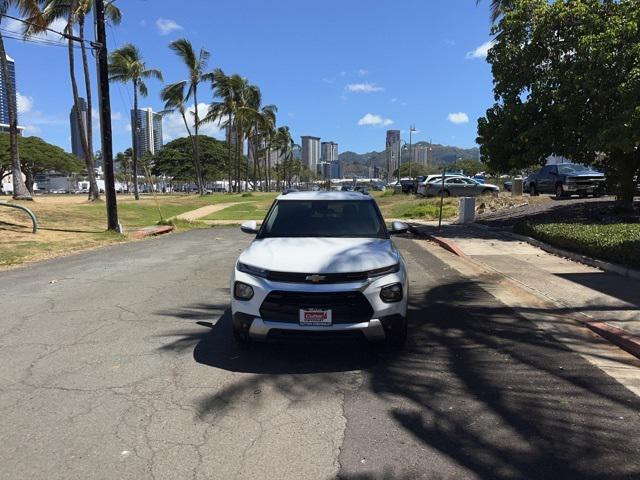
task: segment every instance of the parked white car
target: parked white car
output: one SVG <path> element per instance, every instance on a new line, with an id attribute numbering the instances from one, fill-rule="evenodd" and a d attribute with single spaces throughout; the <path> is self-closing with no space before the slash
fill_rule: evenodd
<path id="1" fill-rule="evenodd" d="M 396 350 L 403 346 L 407 335 L 407 293 L 408 284 L 405 263 L 399 251 L 390 238 L 390 234 L 404 233 L 409 229 L 406 224 L 397 221 L 389 231 L 373 197 L 357 192 L 298 192 L 281 195 L 276 199 L 259 229 L 254 221 L 241 225 L 244 232 L 256 235 L 255 239 L 239 257 L 231 279 L 231 304 L 234 338 L 243 346 L 254 340 L 262 341 L 304 337 L 363 337 L 371 342 L 383 341 Z"/>
<path id="2" fill-rule="evenodd" d="M 441 175 L 438 179 L 431 182 L 426 183 L 424 187 L 424 196 L 440 196 L 442 192 L 446 196 L 457 196 L 468 197 L 482 195 L 497 195 L 501 189 L 498 186 L 491 184 L 480 182 L 468 177 L 458 175 L 456 176 L 445 177 L 443 186 Z"/>

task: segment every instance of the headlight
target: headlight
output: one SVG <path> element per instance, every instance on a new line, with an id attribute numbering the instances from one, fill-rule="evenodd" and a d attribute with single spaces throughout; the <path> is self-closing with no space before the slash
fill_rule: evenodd
<path id="1" fill-rule="evenodd" d="M 259 277 L 266 278 L 269 272 L 267 270 L 256 267 L 239 262 L 237 262 L 237 267 L 238 271 L 246 273 L 255 276 Z"/>
<path id="2" fill-rule="evenodd" d="M 401 283 L 396 283 L 383 287 L 380 292 L 380 297 L 384 303 L 392 303 L 397 302 L 402 300 L 403 296 L 403 291 Z"/>
<path id="3" fill-rule="evenodd" d="M 249 300 L 253 297 L 254 293 L 253 288 L 249 285 L 242 282 L 235 282 L 234 287 L 234 298 L 241 300 Z"/>
<path id="4" fill-rule="evenodd" d="M 370 278 L 373 278 L 382 276 L 398 272 L 400 267 L 399 263 L 390 266 L 377 269 L 367 272 L 367 276 Z"/>

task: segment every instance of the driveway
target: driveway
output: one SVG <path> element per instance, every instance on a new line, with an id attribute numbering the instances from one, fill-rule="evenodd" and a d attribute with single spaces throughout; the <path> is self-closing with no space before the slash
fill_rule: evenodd
<path id="1" fill-rule="evenodd" d="M 411 272 L 411 338 L 406 352 L 394 356 L 356 344 L 328 346 L 262 345 L 248 351 L 238 350 L 231 339 L 227 282 L 237 255 L 250 241 L 236 229 L 212 228 L 110 247 L 2 273 L 0 280 L 2 303 L 0 310 L 0 478 L 67 479 L 276 478 L 280 479 L 539 478 L 619 479 L 640 477 L 640 399 L 616 380 L 500 302 L 484 286 L 461 275 L 430 249 L 409 238 L 397 239 Z"/>

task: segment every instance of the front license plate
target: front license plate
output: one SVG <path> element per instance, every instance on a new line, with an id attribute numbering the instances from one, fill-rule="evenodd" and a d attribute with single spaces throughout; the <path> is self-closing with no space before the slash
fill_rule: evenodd
<path id="1" fill-rule="evenodd" d="M 299 322 L 301 326 L 332 326 L 332 313 L 330 309 L 300 309 L 299 314 Z"/>

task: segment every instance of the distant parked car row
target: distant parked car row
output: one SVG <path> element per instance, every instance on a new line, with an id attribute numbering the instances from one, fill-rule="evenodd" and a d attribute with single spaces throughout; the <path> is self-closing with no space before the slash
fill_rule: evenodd
<path id="1" fill-rule="evenodd" d="M 445 196 L 468 196 L 491 195 L 497 195 L 501 189 L 498 186 L 460 175 L 449 175 L 445 174 L 444 183 L 442 175 L 435 175 L 427 176 L 424 181 L 418 184 L 417 193 L 424 196 L 439 196 L 442 194 Z"/>

